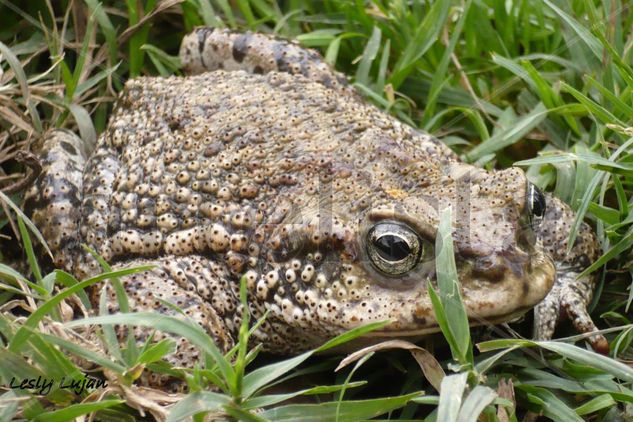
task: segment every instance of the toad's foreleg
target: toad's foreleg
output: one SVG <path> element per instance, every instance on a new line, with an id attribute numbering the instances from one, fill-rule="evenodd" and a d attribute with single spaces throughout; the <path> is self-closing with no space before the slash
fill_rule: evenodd
<path id="1" fill-rule="evenodd" d="M 553 336 L 556 325 L 561 316 L 567 316 L 578 331 L 582 333 L 590 333 L 598 330 L 588 313 L 587 308 L 592 300 L 596 277 L 592 274 L 578 278 L 579 274 L 596 260 L 599 253 L 596 237 L 589 225 L 582 223 L 579 228 L 573 248 L 567 253 L 568 239 L 575 216 L 569 206 L 551 195 L 547 195 L 547 209 L 542 222 L 536 230 L 536 234 L 549 254 L 555 261 L 557 272 L 555 285 L 543 301 L 535 307 L 534 325 L 536 339 L 549 339 Z M 594 350 L 603 353 L 608 353 L 609 347 L 606 339 L 600 334 L 594 334 L 589 339 Z"/>

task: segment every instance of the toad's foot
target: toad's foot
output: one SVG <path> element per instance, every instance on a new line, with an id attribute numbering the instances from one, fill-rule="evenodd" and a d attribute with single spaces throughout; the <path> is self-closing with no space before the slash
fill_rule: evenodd
<path id="1" fill-rule="evenodd" d="M 575 216 L 570 207 L 559 199 L 546 193 L 547 209 L 542 221 L 536 230 L 537 236 L 555 263 L 557 271 L 556 280 L 553 288 L 543 301 L 535 309 L 535 320 L 534 333 L 536 339 L 548 339 L 552 338 L 556 326 L 561 317 L 568 317 L 577 331 L 581 333 L 592 333 L 598 330 L 588 313 L 587 309 L 592 299 L 596 278 L 593 274 L 579 278 L 579 274 L 596 260 L 599 255 L 599 248 L 597 239 L 592 229 L 584 222 L 578 227 L 573 247 L 568 252 L 568 240 L 572 229 Z M 594 350 L 605 355 L 609 350 L 608 341 L 600 334 L 595 334 L 588 338 Z"/>
<path id="2" fill-rule="evenodd" d="M 588 312 L 587 308 L 591 301 L 593 281 L 591 276 L 576 279 L 579 273 L 569 269 L 559 268 L 556 283 L 550 292 L 542 302 L 536 306 L 534 321 L 534 337 L 539 340 L 547 340 L 551 339 L 558 321 L 563 317 L 568 317 L 577 331 L 581 333 L 590 333 L 598 331 Z M 609 346 L 605 337 L 600 334 L 595 334 L 589 337 L 589 341 L 593 349 L 599 353 L 606 355 L 609 351 Z"/>

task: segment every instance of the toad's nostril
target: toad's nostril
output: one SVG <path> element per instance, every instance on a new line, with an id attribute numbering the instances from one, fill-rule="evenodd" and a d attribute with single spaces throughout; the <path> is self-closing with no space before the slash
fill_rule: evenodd
<path id="1" fill-rule="evenodd" d="M 506 260 L 501 256 L 494 254 L 478 258 L 474 261 L 472 269 L 473 273 L 476 277 L 480 277 L 488 279 L 489 281 L 496 282 L 502 280 L 508 268 Z"/>

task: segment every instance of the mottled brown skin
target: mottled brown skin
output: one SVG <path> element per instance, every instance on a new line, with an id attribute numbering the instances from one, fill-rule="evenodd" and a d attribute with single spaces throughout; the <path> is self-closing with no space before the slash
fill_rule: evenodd
<path id="1" fill-rule="evenodd" d="M 154 263 L 155 269 L 123 278 L 133 309 L 177 314 L 160 301 L 172 302 L 211 333 L 224 351 L 233 344 L 243 311 L 238 301 L 239 278 L 246 276 L 252 320 L 271 312 L 252 340 L 277 353 L 298 353 L 360 324 L 391 318 L 392 323 L 372 338 L 418 336 L 439 330 L 427 293 L 427 282 L 435 283 L 433 252 L 440 209 L 452 206 L 456 259 L 464 301 L 473 324 L 511 320 L 537 305 L 555 287 L 537 311 L 536 336 L 551 338 L 562 305 L 581 332 L 596 330 L 585 310 L 594 286 L 591 277 L 576 281 L 574 276 L 596 258 L 596 240 L 588 225 L 583 224 L 572 253 L 564 253 L 573 215 L 565 203 L 548 196 L 547 213 L 541 223 L 532 219 L 525 174 L 517 167 L 491 173 L 463 163 L 441 142 L 404 124 L 361 99 L 342 75 L 334 72 L 311 50 L 258 34 L 237 34 L 222 30 L 199 29 L 184 39 L 180 57 L 192 76 L 128 80 L 95 151 L 88 156 L 80 139 L 68 132 L 55 132 L 44 142 L 44 172 L 27 196 L 26 205 L 54 253 L 54 264 L 82 278 L 100 272 L 98 263 L 80 248 L 81 242 L 91 246 L 115 268 Z M 395 278 L 378 270 L 368 256 L 367 232 L 378 223 L 396 221 L 416 234 L 425 250 L 415 268 Z M 197 358 L 194 348 L 181 339 L 177 353 L 169 359 L 190 366 Z M 592 344 L 599 346 L 604 339 L 596 335 Z"/>

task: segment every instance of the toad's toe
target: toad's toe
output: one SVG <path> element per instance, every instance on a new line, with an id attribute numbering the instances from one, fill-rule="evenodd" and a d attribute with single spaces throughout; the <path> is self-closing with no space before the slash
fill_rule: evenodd
<path id="1" fill-rule="evenodd" d="M 558 277 L 555 286 L 541 303 L 535 308 L 534 327 L 534 337 L 538 340 L 548 340 L 552 338 L 557 324 L 561 317 L 568 317 L 576 330 L 580 333 L 596 333 L 588 338 L 593 349 L 598 353 L 605 354 L 609 353 L 609 346 L 605 337 L 598 333 L 598 329 L 588 313 L 587 308 L 591 301 L 593 282 L 587 277 L 577 278 L 578 273 L 572 272 L 559 271 Z"/>

